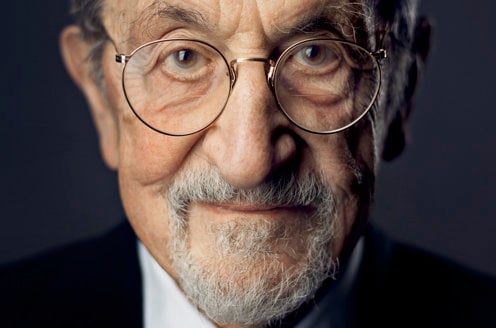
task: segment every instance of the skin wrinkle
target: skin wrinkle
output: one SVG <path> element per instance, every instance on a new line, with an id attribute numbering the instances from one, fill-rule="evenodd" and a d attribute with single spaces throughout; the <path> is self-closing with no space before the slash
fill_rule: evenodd
<path id="1" fill-rule="evenodd" d="M 133 49 L 145 42 L 151 41 L 159 38 L 155 31 L 170 25 L 170 21 L 180 24 L 184 24 L 210 34 L 215 32 L 219 22 L 211 23 L 197 10 L 192 8 L 186 8 L 168 3 L 162 0 L 156 0 L 141 12 L 137 18 L 127 21 L 125 9 L 120 12 L 119 17 L 122 35 L 128 35 L 128 39 L 119 43 L 131 44 Z M 356 33 L 361 29 L 361 22 L 371 15 L 365 10 L 359 10 L 365 7 L 359 2 L 338 4 L 342 1 L 334 1 L 334 4 L 328 4 L 324 2 L 321 10 L 314 11 L 310 14 L 302 18 L 299 22 L 288 27 L 284 27 L 274 22 L 268 27 L 264 27 L 260 21 L 261 33 L 271 35 L 274 29 L 285 35 L 291 35 L 297 33 L 309 34 L 324 28 L 338 32 L 345 39 L 358 42 L 362 39 L 356 36 L 365 32 Z M 231 20 L 240 24 L 240 16 L 233 15 Z M 231 30 L 237 30 L 238 26 L 231 26 Z M 127 30 L 123 30 L 125 26 L 132 26 Z M 284 22 L 290 21 L 290 16 Z M 245 33 L 241 30 L 236 33 Z M 215 13 L 215 8 L 210 10 Z M 273 44 L 277 40 L 272 40 Z"/>
<path id="2" fill-rule="evenodd" d="M 215 27 L 208 22 L 199 11 L 192 9 L 185 9 L 175 5 L 165 3 L 164 1 L 154 0 L 156 1 L 145 10 L 136 21 L 136 26 L 133 30 L 141 31 L 139 40 L 152 40 L 157 39 L 157 34 L 155 31 L 160 30 L 162 22 L 168 24 L 168 22 L 172 21 L 179 24 L 184 24 L 188 26 L 202 31 L 215 29 Z M 135 31 L 134 34 L 138 34 Z"/>

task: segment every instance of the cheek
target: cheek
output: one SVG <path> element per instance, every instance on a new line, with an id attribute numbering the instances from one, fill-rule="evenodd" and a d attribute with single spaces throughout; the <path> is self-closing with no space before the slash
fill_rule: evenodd
<path id="1" fill-rule="evenodd" d="M 121 114 L 120 121 L 119 161 L 118 173 L 119 187 L 123 206 L 126 214 L 138 237 L 163 267 L 170 273 L 174 274 L 170 259 L 168 246 L 169 238 L 168 206 L 166 196 L 166 191 L 171 181 L 192 153 L 198 137 L 183 137 L 179 138 L 162 135 L 148 128 L 137 119 L 129 109 L 130 114 Z"/>
<path id="2" fill-rule="evenodd" d="M 363 227 L 367 220 L 371 204 L 374 187 L 375 175 L 374 135 L 368 123 L 364 126 L 357 127 L 356 131 L 350 131 L 340 134 L 329 136 L 326 142 L 321 143 L 312 149 L 313 156 L 318 170 L 332 188 L 336 198 L 336 210 L 335 237 L 331 246 L 334 255 L 341 254 L 347 243 L 353 244 L 357 237 L 361 234 Z"/>
<path id="3" fill-rule="evenodd" d="M 134 123 L 124 121 L 121 126 L 120 163 L 118 171 L 120 192 L 123 206 L 126 214 L 138 237 L 157 260 L 170 274 L 175 275 L 169 252 L 169 232 L 168 205 L 166 195 L 166 190 L 171 180 L 182 166 L 192 149 L 194 142 L 187 138 L 178 138 L 163 136 L 149 129 L 136 119 Z"/>
<path id="4" fill-rule="evenodd" d="M 145 187 L 163 183 L 168 181 L 180 168 L 191 150 L 194 143 L 192 138 L 183 137 L 179 138 L 162 135 L 150 129 L 144 125 L 135 117 L 131 117 L 123 121 L 121 129 L 121 136 L 119 153 L 120 155 L 120 165 L 119 170 L 128 177 L 141 186 Z"/>
<path id="5" fill-rule="evenodd" d="M 120 72 L 111 71 L 116 74 L 108 74 L 106 82 L 107 99 L 109 99 L 110 106 L 114 111 L 118 125 L 119 141 L 118 145 L 119 163 L 118 171 L 122 182 L 131 183 L 144 187 L 165 183 L 178 169 L 191 150 L 198 137 L 173 137 L 164 135 L 150 129 L 137 118 L 129 106 L 124 95 L 120 81 Z"/>

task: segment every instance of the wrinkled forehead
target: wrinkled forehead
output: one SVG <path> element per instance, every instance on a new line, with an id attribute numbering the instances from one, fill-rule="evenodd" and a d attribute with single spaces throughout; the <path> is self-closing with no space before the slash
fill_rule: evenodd
<path id="1" fill-rule="evenodd" d="M 293 33 L 305 33 L 320 29 L 332 29 L 340 37 L 366 45 L 370 45 L 370 41 L 373 11 L 361 1 L 339 0 L 247 0 L 243 1 L 217 0 L 105 0 L 103 15 L 103 21 L 109 33 L 116 43 L 137 46 L 143 43 L 164 37 L 167 30 L 182 28 L 186 27 L 195 29 L 213 37 L 221 39 L 226 39 L 240 33 L 250 34 L 257 38 L 263 36 L 267 43 L 276 42 L 285 35 Z"/>

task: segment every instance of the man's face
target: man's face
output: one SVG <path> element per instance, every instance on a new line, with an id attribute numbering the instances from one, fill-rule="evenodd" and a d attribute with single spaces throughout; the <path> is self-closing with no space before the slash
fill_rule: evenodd
<path id="1" fill-rule="evenodd" d="M 223 113 L 209 128 L 193 135 L 177 137 L 160 134 L 150 129 L 137 119 L 126 102 L 121 85 L 121 66 L 114 61 L 115 49 L 109 43 L 103 54 L 106 102 L 115 122 L 115 137 L 101 141 L 106 159 L 118 172 L 121 195 L 126 213 L 139 238 L 162 267 L 178 281 L 179 285 L 212 319 L 220 322 L 257 323 L 255 317 L 265 321 L 293 309 L 314 293 L 319 284 L 333 272 L 333 264 L 339 256 L 345 257 L 367 215 L 373 187 L 376 157 L 374 150 L 376 129 L 368 116 L 350 129 L 333 135 L 319 135 L 306 132 L 291 124 L 279 109 L 267 84 L 263 64 L 254 61 L 238 64 L 238 79 Z M 188 0 L 160 2 L 107 0 L 104 12 L 104 23 L 119 52 L 127 53 L 149 41 L 167 38 L 187 38 L 207 41 L 221 51 L 229 61 L 241 57 L 272 57 L 294 42 L 312 36 L 338 37 L 362 43 L 349 31 L 365 29 L 352 7 L 331 1 L 265 0 L 253 1 Z M 314 23 L 324 18 L 336 24 L 301 31 L 301 22 Z"/>

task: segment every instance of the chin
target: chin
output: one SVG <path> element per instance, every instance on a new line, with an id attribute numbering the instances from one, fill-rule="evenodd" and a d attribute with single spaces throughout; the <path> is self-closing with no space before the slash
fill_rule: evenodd
<path id="1" fill-rule="evenodd" d="M 324 280 L 333 275 L 335 267 L 335 262 L 330 251 L 332 222 L 317 222 L 311 218 L 303 217 L 289 220 L 248 220 L 244 218 L 238 218 L 218 224 L 214 224 L 204 233 L 206 237 L 201 243 L 186 232 L 186 237 L 176 244 L 172 252 L 180 286 L 190 300 L 212 320 L 221 324 L 232 323 L 244 325 L 255 325 L 264 324 L 281 318 L 298 307 L 313 296 Z"/>

